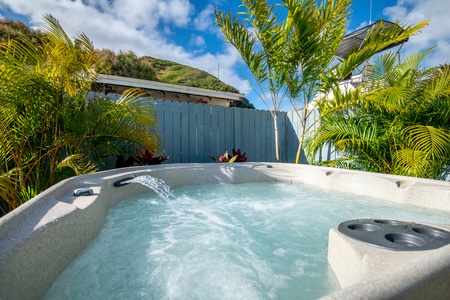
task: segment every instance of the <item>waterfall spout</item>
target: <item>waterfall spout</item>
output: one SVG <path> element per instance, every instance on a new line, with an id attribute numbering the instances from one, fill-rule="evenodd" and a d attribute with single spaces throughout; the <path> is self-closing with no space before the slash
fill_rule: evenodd
<path id="1" fill-rule="evenodd" d="M 135 178 L 124 181 L 123 180 L 123 184 L 136 183 L 143 185 L 151 189 L 162 199 L 166 201 L 170 200 L 171 199 L 175 199 L 175 197 L 170 188 L 163 180 L 156 178 L 153 177 L 149 175 L 143 175 L 145 176 L 140 176 Z"/>

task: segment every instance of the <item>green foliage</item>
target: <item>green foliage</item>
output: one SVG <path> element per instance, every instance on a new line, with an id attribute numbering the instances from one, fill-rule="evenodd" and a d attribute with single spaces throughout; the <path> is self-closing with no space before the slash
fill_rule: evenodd
<path id="1" fill-rule="evenodd" d="M 386 54 L 377 59 L 371 68 L 363 88 L 348 93 L 351 99 L 359 99 L 340 104 L 338 99 L 346 97 L 340 92 L 335 93 L 337 100 L 321 103 L 321 108 L 326 114 L 314 135 L 308 140 L 307 147 L 310 157 L 314 157 L 315 153 L 325 144 L 332 143 L 343 157 L 335 161 L 326 162 L 327 165 L 341 165 L 344 161 L 346 166 L 354 169 L 435 179 L 441 179 L 450 164 L 450 70 L 449 64 L 427 69 L 420 69 L 420 63 L 430 51 L 405 57 L 399 64 L 396 55 L 391 53 Z"/>
<path id="2" fill-rule="evenodd" d="M 97 52 L 99 56 L 99 61 L 97 65 L 97 72 L 103 74 L 113 75 L 126 77 L 133 78 L 149 80 L 158 80 L 157 74 L 151 63 L 146 59 L 142 59 L 138 57 L 131 51 L 127 53 L 121 52 L 120 51 L 117 55 L 112 51 L 104 49 Z"/>
<path id="3" fill-rule="evenodd" d="M 211 159 L 217 163 L 223 163 L 246 162 L 248 158 L 245 152 L 242 155 L 240 149 L 235 150 L 233 147 L 232 152 L 232 156 L 229 155 L 228 151 L 225 151 L 223 155 L 222 153 L 217 160 L 214 156 L 209 156 Z"/>
<path id="4" fill-rule="evenodd" d="M 215 77 L 201 70 L 194 68 L 169 61 L 153 58 L 148 56 L 144 56 L 143 59 L 147 60 L 151 64 L 157 75 L 159 81 L 175 84 L 209 89 L 230 92 L 238 92 L 235 88 L 225 84 Z"/>
<path id="5" fill-rule="evenodd" d="M 38 46 L 42 45 L 42 38 L 44 37 L 44 33 L 42 31 L 38 30 L 31 29 L 22 22 L 21 21 L 17 21 L 6 19 L 0 19 L 0 42 L 5 42 L 10 39 L 14 39 L 23 38 L 28 40 L 35 45 Z"/>
<path id="6" fill-rule="evenodd" d="M 124 154 L 130 146 L 137 144 L 148 149 L 157 150 L 158 146 L 154 128 L 154 122 L 148 101 L 141 100 L 142 94 L 135 90 L 128 90 L 116 103 L 106 99 L 87 99 L 88 90 L 97 77 L 93 67 L 98 60 L 95 50 L 87 37 L 83 33 L 72 41 L 65 33 L 55 18 L 47 14 L 43 28 L 47 33 L 38 47 L 25 37 L 9 40 L 0 46 L 0 208 L 6 213 L 55 183 L 71 176 L 97 171 L 105 156 Z"/>

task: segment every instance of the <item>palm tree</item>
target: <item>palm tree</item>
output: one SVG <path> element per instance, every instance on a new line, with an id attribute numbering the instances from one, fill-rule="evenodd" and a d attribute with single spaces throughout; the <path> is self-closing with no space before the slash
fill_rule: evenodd
<path id="1" fill-rule="evenodd" d="M 364 85 L 365 93 L 359 96 L 361 100 L 355 105 L 348 107 L 349 111 L 342 112 L 323 118 L 319 128 L 308 142 L 307 147 L 310 157 L 326 143 L 332 143 L 343 157 L 324 163 L 330 166 L 337 166 L 386 173 L 437 179 L 442 178 L 450 162 L 450 68 L 449 64 L 427 69 L 420 69 L 420 63 L 431 50 L 423 53 L 412 55 L 397 63 L 397 56 L 390 52 L 375 60 Z"/>
<path id="2" fill-rule="evenodd" d="M 96 79 L 95 66 L 97 59 L 93 46 L 84 34 L 79 35 L 72 41 L 66 34 L 57 20 L 50 15 L 46 15 L 43 27 L 47 33 L 43 39 L 41 46 L 36 46 L 26 39 L 10 40 L 0 45 L 0 194 L 3 212 L 9 211 L 55 183 L 70 176 L 96 171 L 105 156 L 129 153 L 133 150 L 131 145 L 136 144 L 153 151 L 158 148 L 154 127 L 155 122 L 148 101 L 143 101 L 138 91 L 130 90 L 115 102 L 99 98 L 90 99 L 88 92 L 91 85 Z"/>
<path id="3" fill-rule="evenodd" d="M 275 139 L 276 161 L 280 162 L 279 136 L 278 127 L 278 112 L 285 98 L 287 91 L 285 84 L 283 58 L 286 49 L 284 45 L 287 41 L 286 24 L 279 24 L 273 5 L 269 5 L 265 1 L 243 0 L 241 5 L 247 10 L 241 13 L 245 18 L 251 28 L 240 22 L 237 16 L 231 17 L 230 13 L 226 14 L 218 10 L 215 11 L 216 17 L 216 23 L 220 28 L 225 37 L 238 51 L 249 68 L 257 84 L 258 89 L 254 89 L 257 94 L 270 111 L 273 118 Z M 267 89 L 270 93 L 265 93 Z"/>
<path id="4" fill-rule="evenodd" d="M 245 23 L 240 23 L 238 16 L 232 16 L 216 10 L 216 22 L 226 38 L 238 51 L 249 68 L 258 86 L 257 93 L 272 113 L 275 127 L 275 139 L 278 162 L 279 156 L 277 114 L 282 103 L 288 97 L 296 112 L 302 125 L 296 163 L 300 162 L 303 142 L 307 134 L 320 119 L 306 125 L 316 107 L 308 107 L 318 94 L 324 97 L 338 88 L 338 84 L 356 68 L 383 49 L 406 39 L 426 24 L 421 22 L 418 26 L 403 28 L 394 25 L 388 30 L 383 30 L 383 22 L 372 30 L 362 48 L 353 50 L 343 61 L 333 66 L 336 51 L 343 39 L 347 25 L 351 0 L 324 0 L 318 5 L 316 0 L 283 0 L 279 7 L 285 8 L 283 12 L 284 20 L 279 22 L 273 5 L 268 4 L 263 0 L 242 0 L 242 6 L 247 10 L 239 14 L 244 16 Z M 268 89 L 269 95 L 265 94 Z"/>
<path id="5" fill-rule="evenodd" d="M 412 35 L 425 26 L 427 21 L 422 22 L 414 26 L 400 26 L 397 22 L 391 26 L 385 26 L 385 22 L 381 21 L 376 23 L 367 35 L 363 44 L 358 48 L 351 49 L 344 59 L 338 59 L 335 54 L 343 39 L 348 20 L 348 11 L 352 2 L 344 0 L 324 1 L 317 7 L 316 1 L 302 0 L 298 1 L 283 1 L 294 14 L 288 15 L 289 23 L 293 24 L 293 33 L 290 37 L 293 47 L 289 52 L 293 54 L 292 59 L 293 67 L 288 75 L 289 81 L 287 85 L 291 98 L 291 102 L 302 125 L 302 129 L 295 163 L 300 163 L 304 141 L 310 130 L 316 126 L 327 113 L 332 113 L 351 102 L 359 101 L 357 94 L 349 93 L 343 96 L 339 84 L 360 66 L 368 61 L 371 57 L 389 47 L 400 43 L 406 40 Z M 327 102 L 330 95 L 334 95 L 335 101 L 332 109 L 322 110 L 319 116 L 309 123 L 311 116 L 318 107 L 319 103 Z"/>

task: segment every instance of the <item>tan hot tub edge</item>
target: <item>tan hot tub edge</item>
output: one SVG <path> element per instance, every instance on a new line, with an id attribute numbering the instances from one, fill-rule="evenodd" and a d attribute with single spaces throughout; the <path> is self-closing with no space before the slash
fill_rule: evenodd
<path id="1" fill-rule="evenodd" d="M 114 182 L 126 178 L 147 175 L 162 179 L 172 188 L 188 185 L 215 183 L 232 183 L 276 181 L 313 185 L 333 190 L 375 197 L 410 205 L 416 205 L 450 211 L 450 183 L 423 179 L 303 165 L 264 163 L 210 164 L 175 164 L 119 169 L 75 177 L 61 182 L 37 196 L 9 214 L 0 219 L 0 299 L 39 299 L 43 297 L 51 284 L 59 275 L 99 232 L 109 209 L 123 199 L 135 195 L 148 192 L 147 188 L 137 185 L 113 186 Z M 450 285 L 444 284 L 450 280 L 450 247 L 446 246 L 438 249 L 416 252 L 393 251 L 379 248 L 348 238 L 335 229 L 331 229 L 329 237 L 329 262 L 343 289 L 323 299 L 358 299 L 405 298 L 435 295 L 437 297 L 450 294 Z M 91 188 L 95 194 L 88 196 L 73 196 L 73 190 L 85 187 Z M 440 225 L 443 229 L 450 229 L 448 226 Z"/>

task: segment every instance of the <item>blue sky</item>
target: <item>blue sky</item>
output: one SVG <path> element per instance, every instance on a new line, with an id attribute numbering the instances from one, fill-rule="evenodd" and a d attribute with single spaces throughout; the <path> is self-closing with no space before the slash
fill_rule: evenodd
<path id="1" fill-rule="evenodd" d="M 32 0 L 0 0 L 0 17 L 20 20 L 30 26 L 37 27 L 44 14 L 49 13 L 57 18 L 67 33 L 72 37 L 83 31 L 90 39 L 96 48 L 105 48 L 116 51 L 132 51 L 140 56 L 145 55 L 170 60 L 204 70 L 218 77 L 223 81 L 235 87 L 242 93 L 259 109 L 265 109 L 264 105 L 252 90 L 254 83 L 251 76 L 236 50 L 225 41 L 214 21 L 213 11 L 215 6 L 224 11 L 238 12 L 241 0 Z M 446 0 L 372 0 L 372 10 L 370 0 L 354 0 L 348 30 L 354 30 L 368 24 L 370 20 L 375 21 L 381 18 L 392 21 L 398 20 L 405 24 L 414 24 L 430 18 L 430 24 L 417 36 L 412 37 L 402 49 L 404 54 L 425 50 L 435 45 L 439 47 L 427 58 L 426 65 L 431 66 L 450 61 L 450 17 L 450 2 Z"/>

